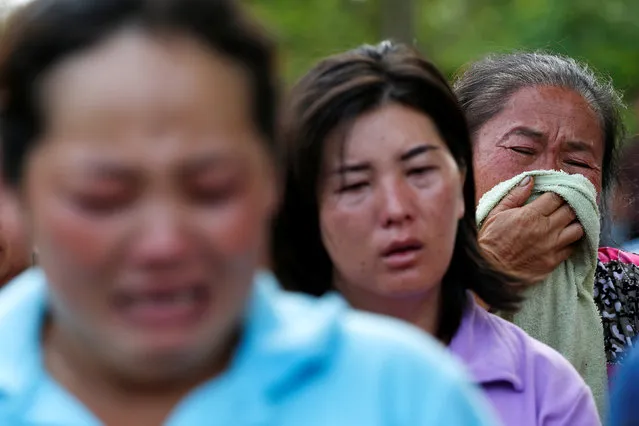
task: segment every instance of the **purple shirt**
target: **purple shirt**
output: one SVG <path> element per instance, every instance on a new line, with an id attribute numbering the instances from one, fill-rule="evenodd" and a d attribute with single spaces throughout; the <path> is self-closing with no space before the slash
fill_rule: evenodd
<path id="1" fill-rule="evenodd" d="M 476 381 L 484 390 L 506 426 L 600 426 L 601 422 L 590 389 L 569 362 L 553 349 L 529 336 L 523 330 L 478 306 L 471 295 L 469 305 L 465 312 L 459 329 L 450 345 L 450 350 L 462 359 Z"/>

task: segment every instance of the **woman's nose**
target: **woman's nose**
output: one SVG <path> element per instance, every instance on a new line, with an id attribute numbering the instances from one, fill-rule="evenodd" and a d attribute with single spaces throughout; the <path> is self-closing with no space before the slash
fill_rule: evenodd
<path id="1" fill-rule="evenodd" d="M 386 185 L 381 191 L 382 207 L 382 223 L 384 227 L 389 227 L 410 221 L 414 218 L 413 205 L 411 198 L 410 190 L 406 188 L 404 184 L 399 182 Z"/>
<path id="2" fill-rule="evenodd" d="M 160 209 L 156 208 L 153 213 L 147 215 L 134 244 L 133 257 L 137 259 L 140 263 L 147 265 L 162 265 L 181 261 L 185 256 L 188 251 L 188 238 L 185 231 L 178 213 L 169 208 Z"/>

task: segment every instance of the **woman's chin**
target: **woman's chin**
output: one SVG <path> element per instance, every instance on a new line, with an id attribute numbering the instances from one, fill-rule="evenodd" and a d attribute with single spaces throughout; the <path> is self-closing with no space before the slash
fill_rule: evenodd
<path id="1" fill-rule="evenodd" d="M 413 269 L 400 272 L 396 272 L 385 277 L 378 284 L 379 292 L 390 297 L 408 297 L 428 293 L 438 286 L 441 280 L 432 280 L 417 269 Z"/>

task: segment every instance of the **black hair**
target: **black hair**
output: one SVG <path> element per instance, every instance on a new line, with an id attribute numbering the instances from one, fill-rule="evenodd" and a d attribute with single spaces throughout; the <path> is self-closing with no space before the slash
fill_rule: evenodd
<path id="1" fill-rule="evenodd" d="M 463 192 L 466 206 L 474 206 L 475 200 L 470 137 L 464 116 L 451 89 L 446 80 L 433 64 L 406 46 L 384 42 L 377 46 L 366 46 L 323 60 L 308 72 L 293 89 L 283 117 L 281 144 L 281 160 L 285 167 L 284 203 L 274 225 L 273 246 L 273 260 L 275 273 L 286 288 L 318 295 L 333 290 L 333 264 L 322 242 L 319 222 L 318 187 L 324 148 L 332 132 L 353 122 L 356 118 L 385 104 L 398 103 L 419 111 L 432 118 L 458 165 L 467 172 Z M 482 255 L 478 245 L 474 209 L 467 208 L 458 228 L 452 261 L 442 281 L 442 306 L 437 337 L 444 340 L 450 339 L 457 331 L 467 300 L 467 290 L 471 290 L 492 307 L 504 311 L 513 311 L 521 299 L 515 290 L 514 279 L 492 267 Z"/>
<path id="2" fill-rule="evenodd" d="M 234 0 L 35 0 L 16 11 L 7 23 L 0 45 L 0 136 L 2 140 L 2 174 L 7 183 L 14 186 L 20 184 L 26 159 L 44 130 L 44 120 L 41 104 L 40 81 L 54 66 L 70 56 L 94 46 L 126 25 L 134 24 L 150 31 L 178 32 L 197 39 L 209 47 L 227 56 L 242 66 L 248 74 L 254 100 L 252 113 L 258 130 L 263 134 L 270 152 L 274 150 L 277 92 L 273 63 L 274 57 L 273 45 L 252 20 L 247 17 Z"/>

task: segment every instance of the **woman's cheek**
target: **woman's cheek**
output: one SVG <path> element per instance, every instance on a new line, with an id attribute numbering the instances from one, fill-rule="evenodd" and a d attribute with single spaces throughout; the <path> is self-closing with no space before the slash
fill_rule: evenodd
<path id="1" fill-rule="evenodd" d="M 34 243 L 38 251 L 48 250 L 50 258 L 55 258 L 63 256 L 70 259 L 75 259 L 76 263 L 84 265 L 96 265 L 103 261 L 112 247 L 117 236 L 125 225 L 121 219 L 98 220 L 85 213 L 77 212 L 70 208 L 58 207 L 51 207 L 46 215 L 34 216 Z M 46 229 L 46 234 L 42 231 Z"/>

